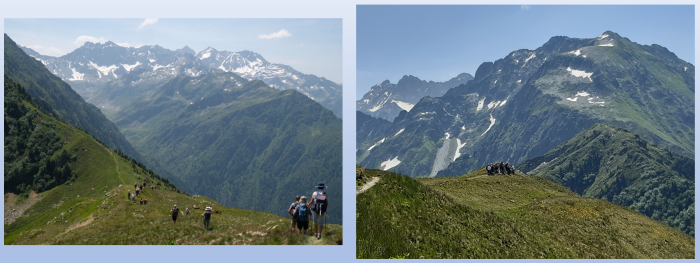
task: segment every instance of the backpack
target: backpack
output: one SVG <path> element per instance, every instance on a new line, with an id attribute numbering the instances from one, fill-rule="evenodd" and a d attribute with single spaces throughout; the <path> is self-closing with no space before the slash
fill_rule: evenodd
<path id="1" fill-rule="evenodd" d="M 211 215 L 211 210 L 206 209 L 204 213 L 205 219 L 210 219 Z"/>
<path id="2" fill-rule="evenodd" d="M 324 214 L 326 213 L 327 205 L 327 196 L 326 192 L 318 191 L 315 197 L 314 201 L 315 207 L 314 211 L 317 213 Z"/>
<path id="3" fill-rule="evenodd" d="M 177 208 L 173 208 L 172 207 L 171 212 L 174 216 L 177 216 L 177 214 L 179 211 L 179 209 Z"/>
<path id="4" fill-rule="evenodd" d="M 293 208 L 292 211 L 292 218 L 298 218 L 298 211 L 299 205 L 300 203 L 296 202 L 298 203 L 295 203 Z"/>
<path id="5" fill-rule="evenodd" d="M 295 214 L 297 214 L 298 220 L 298 221 L 303 222 L 309 221 L 307 220 L 309 219 L 308 212 L 308 208 L 306 204 L 304 203 L 300 203 L 295 210 Z"/>

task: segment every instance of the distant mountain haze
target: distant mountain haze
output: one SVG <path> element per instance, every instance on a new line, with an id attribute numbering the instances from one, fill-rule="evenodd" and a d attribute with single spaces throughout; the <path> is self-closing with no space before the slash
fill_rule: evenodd
<path id="1" fill-rule="evenodd" d="M 158 46 L 124 47 L 107 40 L 104 44 L 87 42 L 79 48 L 61 57 L 55 57 L 42 55 L 26 47 L 21 47 L 25 52 L 41 61 L 51 72 L 69 84 L 88 101 L 107 111 L 119 111 L 126 100 L 129 102 L 140 95 L 152 93 L 156 87 L 166 82 L 178 74 L 186 74 L 196 76 L 218 70 L 235 73 L 249 80 L 257 79 L 262 80 L 268 85 L 283 90 L 294 89 L 320 103 L 340 117 L 342 105 L 342 86 L 324 78 L 298 72 L 290 66 L 268 62 L 261 55 L 251 51 L 242 51 L 238 52 L 220 51 L 210 47 L 197 53 L 187 46 L 174 51 Z"/>

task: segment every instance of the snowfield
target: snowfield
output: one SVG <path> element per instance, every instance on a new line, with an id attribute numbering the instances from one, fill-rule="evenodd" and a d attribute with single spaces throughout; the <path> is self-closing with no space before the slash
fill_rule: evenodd
<path id="1" fill-rule="evenodd" d="M 489 126 L 481 135 L 482 136 L 486 134 L 491 128 L 494 124 L 495 124 L 496 120 L 492 115 L 491 113 L 490 116 L 490 122 L 491 122 Z"/>
<path id="2" fill-rule="evenodd" d="M 398 156 L 397 156 L 392 159 L 390 159 L 381 163 L 380 168 L 381 169 L 386 171 L 400 164 L 401 162 L 398 158 Z"/>
<path id="3" fill-rule="evenodd" d="M 482 108 L 483 110 L 484 102 L 486 98 L 485 97 L 479 101 L 477 106 L 476 111 L 480 111 Z"/>
<path id="4" fill-rule="evenodd" d="M 411 110 L 415 105 L 413 104 L 401 101 L 392 100 L 391 102 L 396 104 L 403 110 L 407 111 L 407 112 Z"/>
<path id="5" fill-rule="evenodd" d="M 569 71 L 571 75 L 575 76 L 576 77 L 588 78 L 590 82 L 591 81 L 593 80 L 589 77 L 591 77 L 593 73 L 592 72 L 590 73 L 580 70 L 571 69 L 570 67 L 567 67 L 567 71 Z"/>

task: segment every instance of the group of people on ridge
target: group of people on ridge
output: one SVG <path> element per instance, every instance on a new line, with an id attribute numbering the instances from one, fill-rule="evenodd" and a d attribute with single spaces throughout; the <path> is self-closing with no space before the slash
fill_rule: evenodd
<path id="1" fill-rule="evenodd" d="M 510 175 L 515 173 L 515 170 L 513 166 L 507 162 L 506 163 L 500 162 L 496 162 L 498 163 L 492 163 L 487 165 L 486 168 L 488 175 L 500 174 L 503 175 L 505 174 Z"/>
<path id="2" fill-rule="evenodd" d="M 316 238 L 320 240 L 323 227 L 326 221 L 326 213 L 328 205 L 328 198 L 327 194 L 324 190 L 326 187 L 323 182 L 319 182 L 316 186 L 317 190 L 313 192 L 310 202 L 307 202 L 307 197 L 297 195 L 294 202 L 289 207 L 288 212 L 292 217 L 292 231 L 297 231 L 301 234 L 303 229 L 303 234 L 306 234 L 308 227 L 310 213 L 313 218 L 314 229 Z"/>
<path id="3" fill-rule="evenodd" d="M 203 219 L 203 223 L 204 227 L 208 230 L 213 210 L 210 203 L 205 209 L 202 215 Z M 175 204 L 171 210 L 170 212 L 174 225 L 176 222 L 177 218 L 179 214 L 179 209 L 176 204 Z M 186 208 L 185 215 L 189 215 L 189 208 Z"/>

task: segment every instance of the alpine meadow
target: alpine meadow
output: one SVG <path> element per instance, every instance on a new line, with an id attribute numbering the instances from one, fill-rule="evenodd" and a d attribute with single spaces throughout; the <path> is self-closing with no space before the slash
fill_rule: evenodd
<path id="1" fill-rule="evenodd" d="M 396 85 L 387 80 L 373 86 L 357 101 L 356 136 L 357 258 L 694 258 L 695 180 L 694 126 L 695 66 L 659 44 L 641 44 L 614 31 L 601 29 L 596 35 L 581 37 L 554 35 L 534 49 L 520 49 L 500 54 L 496 61 L 479 63 L 473 74 L 462 73 L 446 82 L 424 80 L 404 75 Z M 370 21 L 384 21 L 388 26 L 367 24 L 359 29 L 376 34 L 375 28 L 405 30 L 403 24 L 375 16 L 386 9 L 396 8 L 397 14 L 419 12 L 412 7 L 387 7 L 365 6 L 357 10 Z M 446 37 L 442 41 L 471 40 L 458 48 L 484 47 L 483 42 L 498 48 L 503 44 L 490 39 L 502 33 L 495 24 L 486 36 Z M 484 10 L 516 13 L 508 6 L 490 7 L 459 6 L 460 11 Z M 430 45 L 430 56 L 460 54 L 459 50 L 440 52 Z M 545 10 L 571 11 L 576 8 L 560 6 L 536 7 Z M 442 71 L 456 72 L 463 65 L 440 65 Z M 375 54 L 381 48 L 366 44 L 367 54 Z M 424 21 L 435 27 L 452 28 L 442 22 Z M 610 6 L 593 6 L 591 10 L 609 12 Z M 432 64 L 422 68 L 426 73 L 435 72 Z M 384 69 L 369 63 L 363 67 Z M 406 94 L 422 94 L 418 100 Z M 430 12 L 444 8 L 431 6 Z M 527 28 L 526 33 L 542 32 Z M 496 12 L 493 18 L 506 16 Z M 528 12 L 524 7 L 517 15 Z M 391 34 L 403 41 L 402 35 Z"/>
<path id="2" fill-rule="evenodd" d="M 287 65 L 269 62 L 260 54 L 247 50 L 237 52 L 219 51 L 211 47 L 218 44 L 246 45 L 235 37 L 216 41 L 193 40 L 193 45 L 212 45 L 197 53 L 188 46 L 174 50 L 158 45 L 131 45 L 103 39 L 89 38 L 72 51 L 60 56 L 43 54 L 5 33 L 4 38 L 5 98 L 4 245 L 51 244 L 118 245 L 342 245 L 342 138 L 341 103 L 342 85 L 316 75 L 302 73 Z M 296 196 L 305 196 L 311 216 L 301 218 L 295 213 L 293 221 L 290 205 Z M 331 19 L 310 23 L 289 18 L 285 25 L 297 29 L 294 24 L 306 25 L 309 30 L 335 21 Z M 189 22 L 195 25 L 205 25 L 213 20 L 156 20 L 155 25 Z M 138 39 L 143 33 L 140 26 L 137 31 L 122 32 L 115 27 L 112 36 Z M 166 47 L 177 41 L 165 32 L 156 34 Z M 255 26 L 258 20 L 221 20 L 228 24 L 245 23 Z M 114 21 L 93 19 L 94 24 L 113 26 Z M 43 23 L 74 23 L 70 20 L 36 20 Z M 61 34 L 46 35 L 47 40 L 61 38 Z M 261 48 L 272 42 L 260 37 Z M 340 33 L 325 33 L 331 39 Z M 319 58 L 306 55 L 309 62 Z M 122 21 L 138 25 L 134 19 Z M 302 40 L 305 34 L 292 35 Z M 11 23 L 23 24 L 23 19 Z"/>

